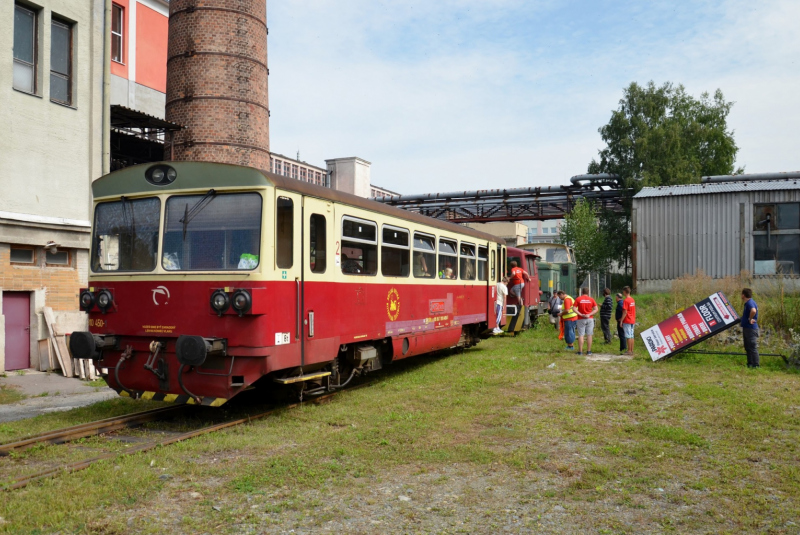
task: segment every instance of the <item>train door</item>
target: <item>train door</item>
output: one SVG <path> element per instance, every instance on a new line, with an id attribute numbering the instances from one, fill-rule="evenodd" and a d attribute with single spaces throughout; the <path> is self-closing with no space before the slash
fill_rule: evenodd
<path id="1" fill-rule="evenodd" d="M 275 317 L 276 345 L 290 344 L 297 349 L 292 354 L 302 366 L 304 357 L 302 331 L 302 267 L 304 253 L 301 240 L 302 210 L 302 197 L 295 193 L 276 190 L 275 209 L 275 266 L 277 278 L 281 285 L 280 298 L 284 303 L 288 313 Z"/>
<path id="2" fill-rule="evenodd" d="M 336 357 L 338 350 L 337 318 L 340 312 L 335 294 L 335 274 L 338 267 L 335 264 L 335 226 L 333 202 L 310 197 L 304 197 L 303 202 L 303 246 L 304 250 L 303 271 L 303 335 L 306 364 L 328 361 Z"/>
<path id="3" fill-rule="evenodd" d="M 531 254 L 525 254 L 527 266 L 526 270 L 527 270 L 531 279 L 531 283 L 526 285 L 528 292 L 524 302 L 529 306 L 536 308 L 539 302 L 539 288 L 538 275 L 535 260 L 535 256 Z"/>

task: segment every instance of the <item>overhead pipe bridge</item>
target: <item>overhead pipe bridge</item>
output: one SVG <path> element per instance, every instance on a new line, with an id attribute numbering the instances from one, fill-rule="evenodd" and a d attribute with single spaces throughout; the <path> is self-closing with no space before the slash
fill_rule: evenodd
<path id="1" fill-rule="evenodd" d="M 570 180 L 570 185 L 505 189 L 495 189 L 411 195 L 389 196 L 375 200 L 427 216 L 461 223 L 474 222 L 540 220 L 562 219 L 569 212 L 580 198 L 594 201 L 598 207 L 622 213 L 624 200 L 632 193 L 632 189 L 625 187 L 618 175 L 606 174 L 585 174 L 573 176 Z"/>

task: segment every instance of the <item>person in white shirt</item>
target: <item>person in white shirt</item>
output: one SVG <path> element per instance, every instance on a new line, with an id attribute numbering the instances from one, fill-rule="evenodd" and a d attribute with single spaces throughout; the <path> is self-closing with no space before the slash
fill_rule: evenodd
<path id="1" fill-rule="evenodd" d="M 506 306 L 506 302 L 508 295 L 508 290 L 507 285 L 509 278 L 504 276 L 501 281 L 497 283 L 496 290 L 496 302 L 495 306 L 496 316 L 496 326 L 493 330 L 493 334 L 497 335 L 503 333 L 503 331 L 500 327 Z"/>

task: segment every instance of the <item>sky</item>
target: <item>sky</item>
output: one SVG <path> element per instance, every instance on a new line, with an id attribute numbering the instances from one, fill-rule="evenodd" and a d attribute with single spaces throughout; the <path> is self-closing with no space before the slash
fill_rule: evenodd
<path id="1" fill-rule="evenodd" d="M 283 0 L 268 2 L 270 131 L 271 150 L 316 165 L 323 167 L 325 159 L 356 156 L 371 162 L 372 183 L 404 194 L 568 184 L 570 177 L 582 173 L 604 145 L 597 130 L 608 121 L 630 82 L 680 83 L 695 97 L 721 89 L 726 100 L 735 102 L 727 121 L 739 148 L 736 164 L 749 173 L 800 170 L 800 31 L 800 0 L 663 1 L 469 0 Z"/>

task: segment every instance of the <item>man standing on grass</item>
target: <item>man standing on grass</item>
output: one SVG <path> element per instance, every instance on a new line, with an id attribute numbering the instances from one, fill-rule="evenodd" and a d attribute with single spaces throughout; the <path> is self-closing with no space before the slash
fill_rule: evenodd
<path id="1" fill-rule="evenodd" d="M 603 290 L 604 301 L 600 308 L 601 327 L 604 337 L 604 343 L 607 344 L 611 343 L 612 337 L 610 330 L 610 321 L 614 307 L 612 299 L 610 295 L 611 291 L 608 287 Z"/>
<path id="2" fill-rule="evenodd" d="M 619 339 L 620 347 L 620 352 L 625 352 L 627 348 L 627 343 L 625 338 L 624 331 L 622 325 L 623 309 L 623 305 L 624 299 L 622 293 L 616 293 L 616 300 L 615 317 L 617 329 L 617 334 Z"/>
<path id="3" fill-rule="evenodd" d="M 630 295 L 631 291 L 630 287 L 626 286 L 622 290 L 624 297 L 623 304 L 622 325 L 627 347 L 626 355 L 633 356 L 634 340 L 634 327 L 636 316 L 635 301 Z"/>
<path id="4" fill-rule="evenodd" d="M 509 279 L 505 276 L 501 281 L 496 284 L 496 301 L 495 305 L 496 319 L 496 326 L 493 330 L 494 335 L 502 334 L 503 332 L 501 324 L 506 308 L 506 302 L 508 294 L 507 284 Z"/>
<path id="5" fill-rule="evenodd" d="M 576 299 L 575 303 L 578 316 L 577 323 L 577 330 L 579 350 L 578 355 L 582 354 L 583 350 L 584 336 L 587 338 L 587 355 L 592 355 L 592 346 L 593 332 L 595 320 L 593 316 L 598 312 L 598 306 L 594 299 L 589 295 L 589 288 L 581 287 L 581 296 Z"/>
<path id="6" fill-rule="evenodd" d="M 574 349 L 576 322 L 578 314 L 574 309 L 574 299 L 562 290 L 558 290 L 558 295 L 563 304 L 561 311 L 559 314 L 563 322 L 564 328 L 564 340 L 567 345 L 566 350 L 570 351 Z"/>
<path id="7" fill-rule="evenodd" d="M 741 296 L 744 306 L 744 310 L 741 319 L 744 347 L 747 354 L 747 364 L 748 368 L 756 368 L 760 367 L 760 357 L 758 351 L 758 345 L 759 329 L 757 321 L 758 319 L 758 311 L 756 303 L 752 298 L 752 290 L 748 288 L 743 288 Z"/>

